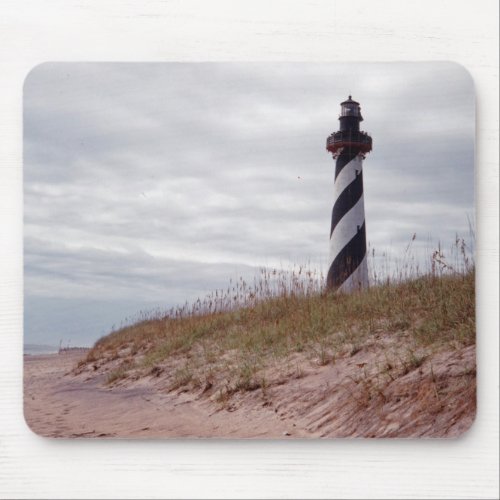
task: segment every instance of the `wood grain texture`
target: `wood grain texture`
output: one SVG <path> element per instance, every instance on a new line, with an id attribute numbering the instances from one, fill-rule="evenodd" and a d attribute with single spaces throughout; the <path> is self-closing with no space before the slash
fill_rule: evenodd
<path id="1" fill-rule="evenodd" d="M 422 0 L 417 2 L 354 0 L 350 2 L 331 0 L 285 2 L 274 0 L 245 2 L 217 0 L 128 1 L 108 0 L 85 2 L 77 0 L 4 0 L 0 6 L 0 241 L 0 498 L 191 498 L 195 497 L 436 498 L 498 498 L 498 131 L 498 1 L 467 2 Z M 339 61 L 453 60 L 466 66 L 475 82 L 477 98 L 476 197 L 478 201 L 477 221 L 478 373 L 479 404 L 476 424 L 462 439 L 447 441 L 367 441 L 357 440 L 264 442 L 260 441 L 193 441 L 115 442 L 47 441 L 32 434 L 23 421 L 22 406 L 22 83 L 32 66 L 47 60 L 140 61 L 280 60 Z"/>

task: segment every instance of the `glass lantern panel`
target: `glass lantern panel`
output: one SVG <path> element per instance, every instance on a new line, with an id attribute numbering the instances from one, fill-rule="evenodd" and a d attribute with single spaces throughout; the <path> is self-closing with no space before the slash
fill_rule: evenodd
<path id="1" fill-rule="evenodd" d="M 344 104 L 342 107 L 342 116 L 358 116 L 359 114 L 359 106 L 356 104 Z"/>

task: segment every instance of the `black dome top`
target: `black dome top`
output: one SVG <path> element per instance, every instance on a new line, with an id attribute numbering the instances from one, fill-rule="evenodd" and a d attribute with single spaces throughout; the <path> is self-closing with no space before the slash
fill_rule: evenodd
<path id="1" fill-rule="evenodd" d="M 359 102 L 353 100 L 351 95 L 349 95 L 347 100 L 342 102 L 341 105 L 348 104 L 355 104 L 359 105 Z"/>

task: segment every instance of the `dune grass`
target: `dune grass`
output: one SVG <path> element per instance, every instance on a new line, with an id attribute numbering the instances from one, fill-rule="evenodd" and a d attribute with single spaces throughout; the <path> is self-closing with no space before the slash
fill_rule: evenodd
<path id="1" fill-rule="evenodd" d="M 192 304 L 187 304 L 164 313 L 157 312 L 118 330 L 99 340 L 88 354 L 85 363 L 119 359 L 123 362 L 108 375 L 109 384 L 127 376 L 131 370 L 142 375 L 158 374 L 163 364 L 173 357 L 184 360 L 171 374 L 173 389 L 188 385 L 200 386 L 207 383 L 214 371 L 224 372 L 233 390 L 250 390 L 267 385 L 262 372 L 271 361 L 305 351 L 315 358 L 320 365 L 332 362 L 337 356 L 354 355 L 373 337 L 381 334 L 406 337 L 410 341 L 405 366 L 417 366 L 423 359 L 416 349 L 422 347 L 449 345 L 457 347 L 473 344 L 475 340 L 475 267 L 465 256 L 460 265 L 449 266 L 439 248 L 432 255 L 430 269 L 425 274 L 399 275 L 398 279 L 384 279 L 364 291 L 348 294 L 331 293 L 324 289 L 322 276 L 300 267 L 291 273 L 264 269 L 250 286 L 242 279 Z"/>

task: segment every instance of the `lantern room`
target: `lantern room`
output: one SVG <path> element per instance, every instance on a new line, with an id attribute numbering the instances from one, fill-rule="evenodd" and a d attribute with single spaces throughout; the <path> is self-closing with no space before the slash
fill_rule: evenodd
<path id="1" fill-rule="evenodd" d="M 359 103 L 353 100 L 349 94 L 348 99 L 341 103 L 341 112 L 339 117 L 340 125 L 340 130 L 330 135 L 327 139 L 327 150 L 331 152 L 336 159 L 342 151 L 356 151 L 363 155 L 372 150 L 372 138 L 365 132 L 360 131 L 359 123 L 363 120 Z"/>
<path id="2" fill-rule="evenodd" d="M 359 124 L 363 119 L 361 113 L 361 109 L 359 103 L 356 101 L 352 100 L 352 98 L 349 94 L 349 98 L 345 101 L 341 103 L 341 112 L 339 118 L 341 131 L 346 131 L 350 130 L 354 132 L 359 132 Z"/>
<path id="3" fill-rule="evenodd" d="M 361 113 L 361 109 L 358 102 L 354 101 L 349 94 L 349 99 L 341 103 L 341 117 L 347 116 L 352 117 L 357 117 L 361 122 L 363 119 Z"/>

